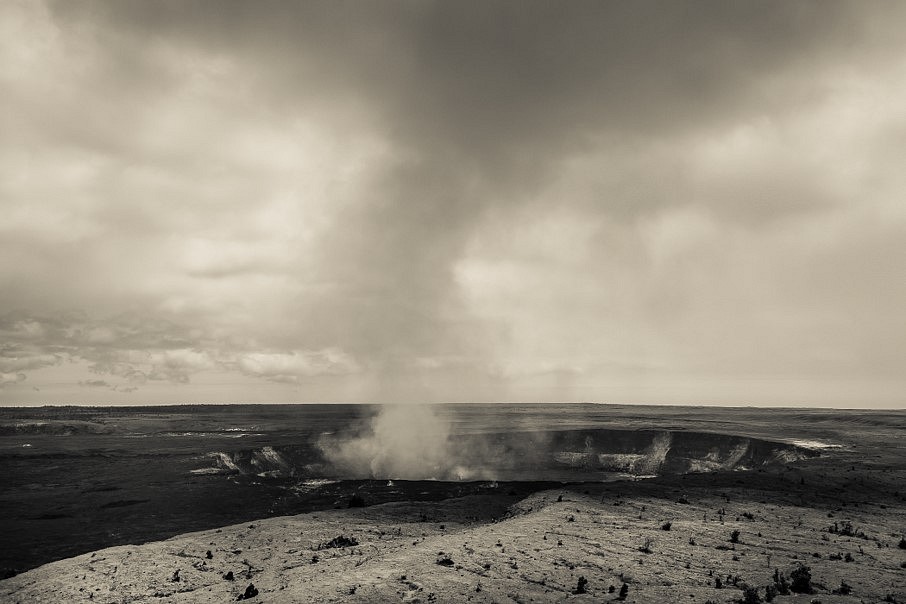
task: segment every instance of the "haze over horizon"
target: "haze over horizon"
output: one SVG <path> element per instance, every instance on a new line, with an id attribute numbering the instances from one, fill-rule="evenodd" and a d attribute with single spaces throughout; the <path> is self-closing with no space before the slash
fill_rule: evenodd
<path id="1" fill-rule="evenodd" d="M 906 408 L 906 43 L 906 3 L 884 2 L 201 2 L 11 0 L 0 9 L 0 405 L 258 402 L 589 401 L 624 403 Z"/>

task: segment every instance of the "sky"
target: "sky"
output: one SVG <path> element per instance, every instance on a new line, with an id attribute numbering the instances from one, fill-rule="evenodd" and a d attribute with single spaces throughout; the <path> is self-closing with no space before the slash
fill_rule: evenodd
<path id="1" fill-rule="evenodd" d="M 641 2 L 603 1 L 171 2 L 7 0 L 0 10 L 0 405 L 285 402 L 595 401 L 621 403 L 905 408 L 906 395 L 906 3 L 890 1 Z"/>

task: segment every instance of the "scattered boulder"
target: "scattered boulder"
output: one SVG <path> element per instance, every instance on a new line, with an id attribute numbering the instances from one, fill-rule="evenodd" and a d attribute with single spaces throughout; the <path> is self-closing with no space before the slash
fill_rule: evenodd
<path id="1" fill-rule="evenodd" d="M 237 599 L 238 601 L 250 599 L 256 597 L 259 593 L 253 584 L 250 583 L 246 588 L 243 594 L 240 594 Z"/>

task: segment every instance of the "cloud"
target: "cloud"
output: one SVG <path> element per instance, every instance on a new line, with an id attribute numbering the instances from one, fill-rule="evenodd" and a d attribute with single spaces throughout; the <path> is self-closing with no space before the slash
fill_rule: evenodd
<path id="1" fill-rule="evenodd" d="M 890 402 L 896 389 L 880 383 L 902 365 L 905 336 L 895 310 L 904 300 L 900 246 L 906 227 L 901 200 L 906 69 L 901 32 L 906 8 L 877 3 L 598 3 L 434 3 L 351 6 L 334 3 L 224 3 L 215 10 L 196 2 L 127 2 L 9 2 L 0 6 L 0 112 L 4 117 L 0 173 L 0 371 L 35 378 L 81 366 L 125 387 L 167 387 L 172 396 L 206 380 L 265 380 L 275 385 L 322 384 L 326 398 L 403 399 L 586 398 L 634 391 L 639 384 L 695 384 L 716 398 L 737 396 L 713 376 L 773 375 L 776 398 L 790 375 L 841 375 Z"/>
<path id="2" fill-rule="evenodd" d="M 84 380 L 79 382 L 79 386 L 93 388 L 110 388 L 111 386 L 107 381 L 103 380 Z"/>
<path id="3" fill-rule="evenodd" d="M 122 377 L 132 384 L 141 384 L 150 380 L 177 383 L 188 383 L 192 374 L 216 367 L 216 362 L 208 352 L 182 348 L 183 349 L 153 350 L 118 349 L 88 356 L 87 359 L 96 361 L 91 365 L 91 370 L 98 373 L 104 373 Z"/>
<path id="4" fill-rule="evenodd" d="M 23 373 L 12 373 L 2 372 L 0 375 L 0 387 L 2 387 L 11 384 L 15 384 L 23 381 L 26 379 L 26 375 Z"/>
<path id="5" fill-rule="evenodd" d="M 251 353 L 242 355 L 238 362 L 239 369 L 245 374 L 279 382 L 297 382 L 302 378 L 323 375 L 343 375 L 358 372 L 360 368 L 353 358 L 339 349 L 325 349 L 318 351 L 294 351 L 286 353 Z"/>
<path id="6" fill-rule="evenodd" d="M 63 360 L 60 355 L 35 352 L 30 352 L 22 347 L 12 345 L 8 346 L 0 347 L 0 370 L 11 372 L 30 370 L 60 364 Z"/>
<path id="7" fill-rule="evenodd" d="M 272 351 L 264 352 L 242 349 L 250 345 L 227 338 L 217 338 L 205 330 L 166 321 L 141 321 L 137 316 L 129 314 L 102 319 L 90 319 L 85 315 L 35 316 L 22 313 L 12 313 L 0 317 L 0 330 L 12 342 L 0 350 L 0 369 L 6 372 L 34 370 L 67 362 L 88 362 L 90 372 L 121 378 L 125 383 L 111 385 L 102 380 L 79 380 L 79 386 L 111 386 L 124 393 L 150 382 L 189 383 L 193 375 L 206 372 L 237 371 L 245 375 L 277 382 L 295 383 L 308 378 L 326 375 L 346 375 L 360 372 L 362 368 L 352 356 L 335 347 L 313 350 Z"/>

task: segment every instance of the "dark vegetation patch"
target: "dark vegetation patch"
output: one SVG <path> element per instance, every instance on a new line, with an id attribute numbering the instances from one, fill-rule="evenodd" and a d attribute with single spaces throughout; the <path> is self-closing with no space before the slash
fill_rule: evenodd
<path id="1" fill-rule="evenodd" d="M 329 541 L 319 544 L 317 548 L 319 550 L 350 547 L 360 545 L 356 538 L 352 536 L 348 537 L 344 535 L 339 535 Z"/>

